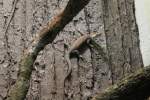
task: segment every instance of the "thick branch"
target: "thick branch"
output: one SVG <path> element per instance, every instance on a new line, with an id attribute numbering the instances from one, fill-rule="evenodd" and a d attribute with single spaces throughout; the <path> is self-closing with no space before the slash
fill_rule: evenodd
<path id="1" fill-rule="evenodd" d="M 85 4 L 86 6 L 90 0 L 70 0 L 64 11 L 57 16 L 51 21 L 48 23 L 46 27 L 42 29 L 38 35 L 39 35 L 36 39 L 37 42 L 38 40 L 38 46 L 36 46 L 35 51 L 37 53 L 43 49 L 46 45 L 52 42 L 53 42 L 53 41 L 57 35 L 65 26 L 66 25 L 75 17 L 73 16 L 76 16 L 79 12 L 80 11 L 84 8 Z"/>
<path id="2" fill-rule="evenodd" d="M 28 91 L 29 87 L 29 82 L 31 75 L 34 62 L 35 61 L 38 54 L 41 50 L 43 50 L 46 45 L 53 42 L 53 41 L 56 37 L 59 32 L 71 21 L 74 17 L 75 16 L 83 9 L 85 5 L 87 5 L 90 0 L 69 0 L 69 1 L 66 7 L 62 13 L 57 16 L 51 21 L 49 21 L 47 25 L 38 33 L 38 37 L 35 40 L 37 41 L 34 41 L 34 47 L 36 48 L 29 50 L 31 49 L 27 50 L 27 52 L 20 62 L 19 65 L 20 70 L 19 70 L 18 74 L 18 78 L 15 84 L 10 90 L 8 95 L 7 100 L 24 100 Z"/>
<path id="3" fill-rule="evenodd" d="M 97 94 L 92 100 L 143 100 L 147 99 L 150 95 L 150 66 L 149 66 L 143 69 L 138 70 L 136 73 L 132 74 L 129 76 L 123 79 L 120 83 L 116 84 L 110 88 L 106 89 L 107 90 L 102 93 Z"/>
<path id="4" fill-rule="evenodd" d="M 116 84 L 110 88 L 109 88 L 102 93 L 97 94 L 92 100 L 146 100 L 150 95 L 150 66 L 146 67 L 145 69 L 141 69 L 125 78 L 121 81 L 119 82 L 121 83 Z M 92 47 L 93 48 L 97 50 L 100 54 L 102 56 L 103 60 L 109 64 L 109 60 L 104 51 L 102 47 L 93 40 L 91 38 L 90 44 Z"/>

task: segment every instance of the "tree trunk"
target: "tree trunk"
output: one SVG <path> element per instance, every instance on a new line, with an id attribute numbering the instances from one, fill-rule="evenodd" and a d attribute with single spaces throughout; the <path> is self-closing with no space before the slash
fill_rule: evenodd
<path id="1" fill-rule="evenodd" d="M 108 57 L 109 62 L 105 62 L 102 58 L 102 56 L 96 51 L 92 49 L 95 52 L 91 52 L 92 54 L 92 63 L 94 70 L 94 87 L 100 91 L 102 91 L 111 84 L 115 84 L 118 80 L 122 79 L 126 74 L 135 72 L 139 68 L 143 67 L 142 55 L 141 54 L 139 42 L 139 33 L 138 28 L 136 23 L 135 12 L 134 0 L 102 0 L 101 7 L 103 9 L 102 12 L 103 16 L 99 17 L 101 18 L 101 22 L 104 27 L 102 28 L 100 32 L 102 32 L 102 36 L 98 37 L 97 36 L 94 40 L 99 44 L 105 49 L 106 48 L 106 52 Z M 103 36 L 105 36 L 105 38 L 103 38 L 103 42 L 101 41 Z M 98 23 L 99 20 L 94 21 Z M 106 47 L 105 46 L 102 45 L 106 45 Z"/>
<path id="2" fill-rule="evenodd" d="M 143 67 L 143 65 L 141 53 L 139 43 L 139 35 L 138 28 L 136 23 L 135 12 L 134 0 L 103 0 L 104 16 L 104 26 L 106 37 L 106 41 L 109 59 L 111 64 L 110 68 L 111 70 L 111 76 L 113 85 L 117 80 L 118 80 L 125 76 L 126 73 L 131 73 L 142 67 Z"/>
<path id="3" fill-rule="evenodd" d="M 135 18 L 134 11 L 134 0 L 91 0 L 88 6 L 82 10 L 78 16 L 69 24 L 65 28 L 56 39 L 53 45 L 48 45 L 39 55 L 35 63 L 30 84 L 30 88 L 27 95 L 26 100 L 62 100 L 63 97 L 66 100 L 89 100 L 97 91 L 101 90 L 101 91 L 111 84 L 115 83 L 119 79 L 125 76 L 125 73 L 131 73 L 142 66 L 143 66 L 139 45 L 138 31 Z M 0 39 L 1 43 L 0 46 L 1 50 L 0 55 L 0 66 L 2 66 L 0 69 L 0 94 L 4 97 L 6 96 L 8 91 L 15 81 L 17 79 L 18 63 L 21 58 L 22 52 L 27 48 L 31 41 L 35 36 L 37 32 L 41 29 L 43 23 L 45 23 L 54 16 L 58 14 L 67 4 L 68 0 L 19 0 L 16 7 L 17 8 L 14 15 L 6 35 L 4 33 L 5 28 L 11 13 L 11 9 L 13 5 L 13 0 L 0 0 Z M 72 71 L 70 79 L 65 82 L 65 88 L 64 85 L 64 79 L 68 67 L 64 58 L 64 49 L 63 44 L 66 43 L 70 46 L 79 36 L 80 38 L 81 33 L 85 34 L 90 32 L 101 33 L 101 35 L 94 38 L 98 44 L 102 45 L 108 56 L 111 66 L 106 63 L 98 53 L 96 50 L 91 49 L 87 49 L 82 55 L 84 60 L 78 59 L 76 57 L 71 59 L 72 67 Z"/>

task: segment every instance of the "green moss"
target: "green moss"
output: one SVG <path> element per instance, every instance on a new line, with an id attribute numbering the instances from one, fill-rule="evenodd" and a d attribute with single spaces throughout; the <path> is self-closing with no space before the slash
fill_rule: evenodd
<path id="1" fill-rule="evenodd" d="M 20 69 L 18 75 L 19 73 L 20 77 L 27 79 L 29 79 L 32 72 L 34 60 L 33 55 L 28 55 L 23 59 L 22 60 L 20 63 Z"/>
<path id="2" fill-rule="evenodd" d="M 33 64 L 35 59 L 34 58 L 32 54 L 30 54 L 26 56 L 20 61 L 20 68 L 18 74 L 18 78 L 15 85 L 13 87 L 10 91 L 11 92 L 7 95 L 10 96 L 6 99 L 8 100 L 24 100 L 25 97 L 28 91 L 30 78 L 32 71 Z"/>

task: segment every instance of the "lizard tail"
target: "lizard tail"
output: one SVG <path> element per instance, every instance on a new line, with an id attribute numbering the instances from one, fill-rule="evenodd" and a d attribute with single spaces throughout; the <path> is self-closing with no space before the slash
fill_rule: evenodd
<path id="1" fill-rule="evenodd" d="M 71 50 L 68 50 L 68 45 L 64 44 L 64 57 L 66 61 L 68 67 L 66 76 L 65 77 L 64 81 L 66 81 L 66 78 L 67 80 L 70 75 L 72 71 L 70 57 L 70 52 L 69 51 Z"/>
<path id="2" fill-rule="evenodd" d="M 71 74 L 72 70 L 70 58 L 69 53 L 67 53 L 66 55 L 65 53 L 65 57 L 67 64 L 68 67 L 66 77 L 65 75 L 65 80 L 68 79 Z"/>

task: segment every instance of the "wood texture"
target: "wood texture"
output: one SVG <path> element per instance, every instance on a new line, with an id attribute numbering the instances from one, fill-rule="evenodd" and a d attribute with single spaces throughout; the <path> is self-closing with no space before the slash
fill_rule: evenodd
<path id="1" fill-rule="evenodd" d="M 59 16 L 54 17 L 52 21 L 48 22 L 47 26 L 45 27 L 38 33 L 38 37 L 36 38 L 34 42 L 36 42 L 35 44 L 35 48 L 30 48 L 26 51 L 21 60 L 19 64 L 19 68 L 18 77 L 16 82 L 14 86 L 10 90 L 8 95 L 7 100 L 21 100 L 25 99 L 26 96 L 30 85 L 30 80 L 32 72 L 33 66 L 34 63 L 40 51 L 43 50 L 46 45 L 53 42 L 53 41 L 56 37 L 59 32 L 65 27 L 65 25 L 69 23 L 73 18 L 75 16 L 83 9 L 85 5 L 87 5 L 90 0 L 82 0 L 84 1 L 78 0 L 70 0 L 67 5 L 63 12 L 58 15 Z"/>
<path id="2" fill-rule="evenodd" d="M 112 80 L 115 82 L 125 76 L 126 73 L 131 73 L 137 69 L 142 65 L 142 61 L 140 52 L 139 48 L 138 33 L 136 27 L 134 15 L 134 9 L 133 0 L 105 0 L 110 4 L 103 4 L 103 0 L 91 0 L 89 4 L 63 29 L 53 42 L 53 44 L 47 45 L 39 54 L 37 58 L 33 67 L 32 74 L 30 82 L 30 87 L 27 95 L 26 100 L 65 100 L 87 100 L 91 98 L 99 91 L 103 91 L 107 87 L 112 84 Z M 10 88 L 15 82 L 17 78 L 17 74 L 19 67 L 19 62 L 24 52 L 28 51 L 28 46 L 32 50 L 36 45 L 30 42 L 37 37 L 44 24 L 51 20 L 61 12 L 66 6 L 69 0 L 19 0 L 16 6 L 15 13 L 9 26 L 7 34 L 8 40 L 8 48 L 5 47 L 7 44 L 4 39 L 4 31 L 7 23 L 12 11 L 13 5 L 13 0 L 0 0 L 0 51 L 0 93 L 4 99 L 7 95 Z M 87 49 L 82 55 L 83 60 L 75 58 L 71 59 L 72 66 L 73 68 L 70 79 L 66 82 L 64 88 L 64 78 L 67 73 L 67 66 L 64 59 L 64 43 L 71 47 L 71 44 L 84 33 L 91 33 L 89 32 L 100 33 L 102 34 L 94 38 L 95 41 L 104 48 L 105 53 L 107 54 L 110 59 L 113 59 L 113 68 L 109 67 L 107 63 L 103 61 L 102 56 L 98 54 L 96 50 Z M 111 30 L 118 30 L 116 23 L 118 23 L 118 20 L 114 21 L 110 21 L 110 23 L 106 24 L 107 20 L 111 18 L 115 19 L 116 16 L 112 18 L 112 13 L 117 10 L 117 18 L 121 18 L 121 25 L 122 33 L 112 32 L 107 32 L 107 24 L 108 25 L 112 24 L 113 28 L 108 29 Z M 111 73 L 113 69 L 113 72 L 113 78 Z M 6 49 L 9 50 L 7 54 Z M 110 49 L 107 45 L 111 46 Z M 39 41 L 39 38 L 35 39 Z M 120 44 L 123 44 L 122 48 Z M 125 38 L 120 38 L 123 36 Z M 103 8 L 106 7 L 107 9 Z"/>

